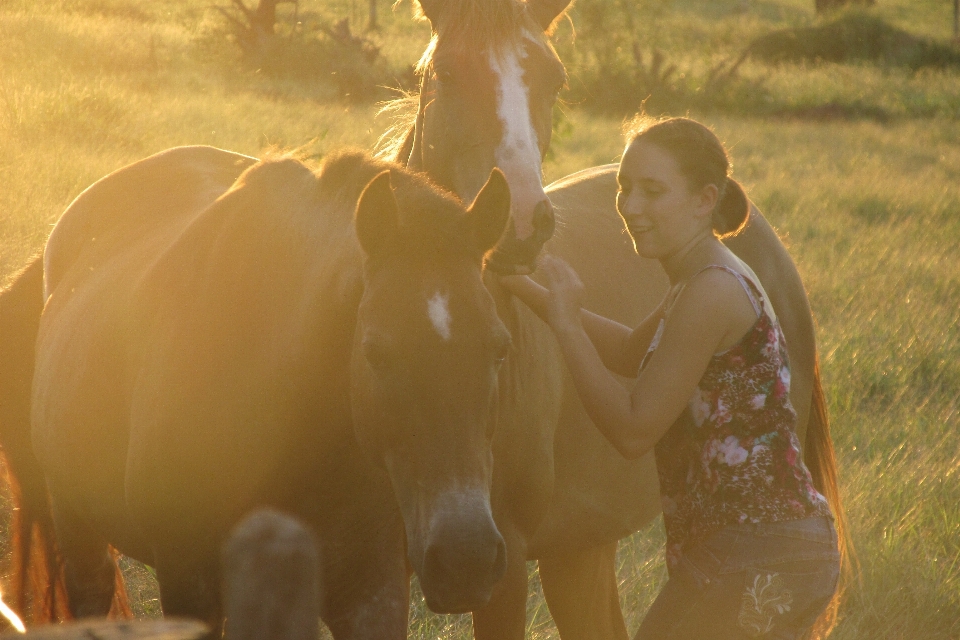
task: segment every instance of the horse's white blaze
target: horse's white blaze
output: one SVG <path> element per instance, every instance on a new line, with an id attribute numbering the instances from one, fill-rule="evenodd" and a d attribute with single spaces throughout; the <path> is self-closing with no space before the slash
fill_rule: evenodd
<path id="1" fill-rule="evenodd" d="M 436 522 L 453 517 L 466 512 L 482 513 L 492 520 L 492 512 L 488 490 L 481 486 L 460 486 L 443 492 L 436 497 L 429 527 L 433 527 Z"/>
<path id="2" fill-rule="evenodd" d="M 546 198 L 541 179 L 541 157 L 537 135 L 530 116 L 528 88 L 524 82 L 521 61 L 527 56 L 522 44 L 526 38 L 517 41 L 515 45 L 496 51 L 490 51 L 489 58 L 491 69 L 496 77 L 497 89 L 498 113 L 503 129 L 503 136 L 495 152 L 496 165 L 504 172 L 511 190 L 511 209 L 518 238 L 523 239 L 533 233 L 532 218 L 534 207 Z"/>
<path id="3" fill-rule="evenodd" d="M 451 336 L 451 316 L 449 311 L 448 296 L 443 294 L 438 291 L 427 301 L 428 315 L 434 328 L 443 340 L 449 340 Z"/>

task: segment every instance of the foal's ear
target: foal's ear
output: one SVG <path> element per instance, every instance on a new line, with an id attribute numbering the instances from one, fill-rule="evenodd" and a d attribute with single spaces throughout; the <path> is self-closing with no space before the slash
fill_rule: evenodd
<path id="1" fill-rule="evenodd" d="M 500 169 L 494 167 L 485 185 L 480 191 L 467 211 L 467 217 L 474 230 L 478 248 L 483 254 L 493 248 L 503 233 L 509 217 L 511 201 L 509 185 Z"/>
<path id="2" fill-rule="evenodd" d="M 553 24 L 563 13 L 570 4 L 572 0 L 528 0 L 527 5 L 533 16 L 544 31 L 549 31 Z"/>
<path id="3" fill-rule="evenodd" d="M 372 179 L 364 189 L 358 202 L 355 214 L 355 230 L 362 249 L 369 255 L 379 252 L 396 237 L 398 225 L 398 206 L 392 190 L 389 170 L 385 170 Z"/>

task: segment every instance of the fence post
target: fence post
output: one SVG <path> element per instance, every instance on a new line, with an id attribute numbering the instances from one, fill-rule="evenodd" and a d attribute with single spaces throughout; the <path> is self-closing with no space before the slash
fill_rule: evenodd
<path id="1" fill-rule="evenodd" d="M 960 40 L 960 0 L 954 0 L 953 4 L 954 6 L 954 17 L 953 32 L 955 41 Z"/>

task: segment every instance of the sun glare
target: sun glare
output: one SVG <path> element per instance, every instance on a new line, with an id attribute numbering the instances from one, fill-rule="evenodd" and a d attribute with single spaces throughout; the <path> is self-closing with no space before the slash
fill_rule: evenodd
<path id="1" fill-rule="evenodd" d="M 26 631 L 24 624 L 20 618 L 2 599 L 2 595 L 0 595 L 0 614 L 20 633 L 25 633 Z"/>

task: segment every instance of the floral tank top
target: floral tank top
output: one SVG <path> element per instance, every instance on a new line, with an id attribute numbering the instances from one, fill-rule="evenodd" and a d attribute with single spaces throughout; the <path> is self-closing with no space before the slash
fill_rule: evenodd
<path id="1" fill-rule="evenodd" d="M 757 285 L 736 271 L 721 265 L 710 265 L 733 274 L 744 287 L 759 319 L 736 345 L 713 356 L 683 414 L 656 444 L 655 453 L 667 540 L 667 565 L 672 570 L 679 561 L 684 549 L 720 529 L 734 524 L 784 521 L 831 514 L 826 499 L 814 488 L 810 474 L 802 460 L 800 443 L 795 431 L 796 413 L 789 400 L 790 372 L 784 338 L 776 317 L 765 309 L 764 295 Z M 641 371 L 658 344 L 663 327 L 663 319 L 641 366 Z"/>

